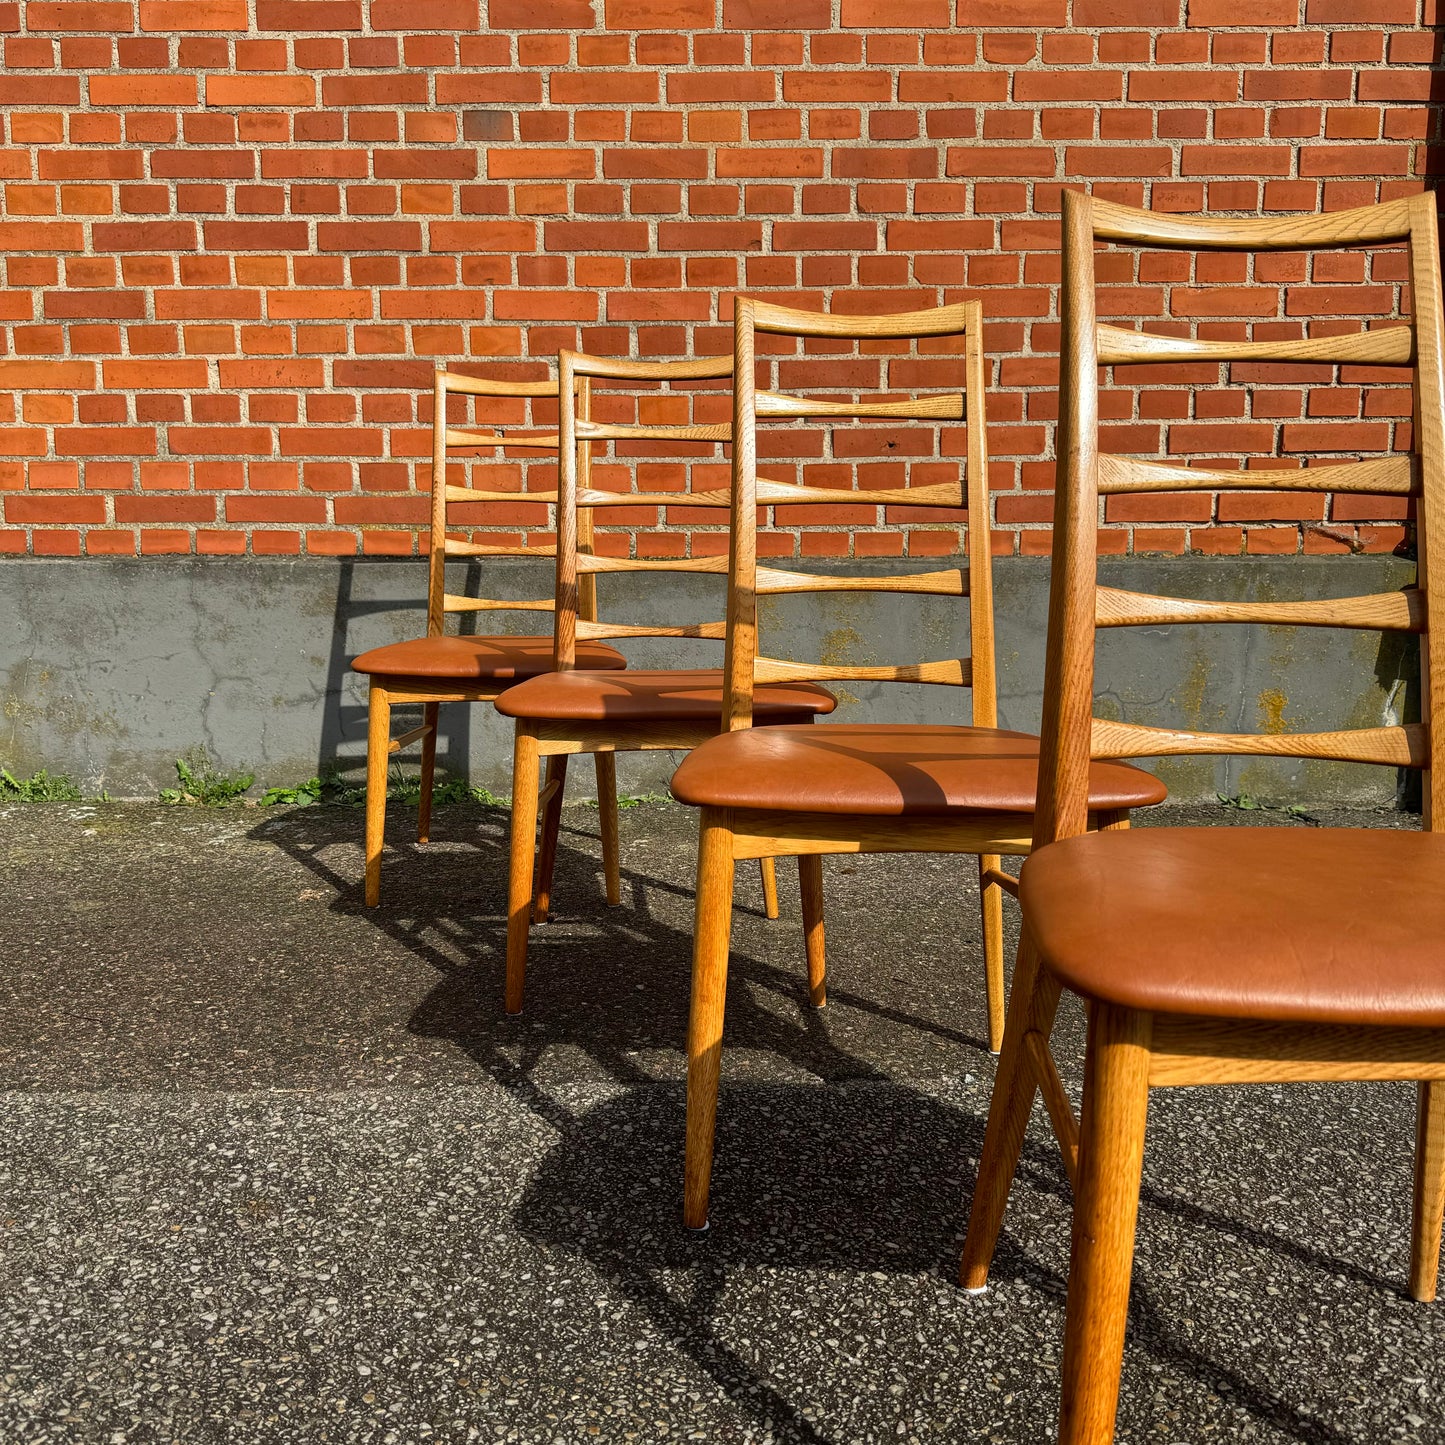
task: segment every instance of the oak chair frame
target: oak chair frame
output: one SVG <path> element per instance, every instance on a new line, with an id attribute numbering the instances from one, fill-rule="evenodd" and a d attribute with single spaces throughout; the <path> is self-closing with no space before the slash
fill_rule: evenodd
<path id="1" fill-rule="evenodd" d="M 1434 197 L 1422 195 L 1332 215 L 1230 221 L 1151 214 L 1066 191 L 1060 440 L 1037 837 L 1041 843 L 1082 833 L 1086 772 L 1091 759 L 1190 754 L 1299 756 L 1423 768 L 1423 829 L 1434 831 L 1445 816 L 1445 771 L 1430 766 L 1445 741 L 1445 665 L 1430 664 L 1430 635 L 1445 626 L 1445 591 L 1430 586 L 1426 559 L 1445 536 L 1445 404 L 1439 259 Z M 1067 1445 L 1100 1445 L 1113 1439 L 1150 1088 L 1237 1082 L 1364 1079 L 1420 1081 L 1409 1290 L 1417 1301 L 1435 1297 L 1445 1199 L 1445 1029 L 1291 1023 L 1149 1012 L 1090 1002 L 1081 1123 L 1076 1123 L 1047 1046 L 1061 992 L 1024 930 L 960 1272 L 965 1289 L 983 1290 L 1036 1090 L 1042 1093 L 1075 1191 L 1059 1439 Z M 1139 726 L 1092 717 L 1095 629 L 1176 621 L 1287 624 L 1419 633 L 1423 697 L 1419 724 L 1308 734 L 1232 735 Z M 1098 496 L 1191 489 L 1260 491 L 1275 488 L 1414 497 L 1419 537 L 1417 586 L 1404 592 L 1324 601 L 1225 603 L 1147 597 L 1097 585 Z M 1290 471 L 1222 471 L 1106 456 L 1098 450 L 1098 368 L 1131 362 L 1272 360 L 1415 366 L 1413 441 L 1416 454 Z M 1093 260 L 1097 241 L 1196 249 L 1279 250 L 1406 242 L 1414 311 L 1409 323 L 1349 335 L 1278 341 L 1200 340 L 1151 335 L 1096 322 Z"/>
<path id="2" fill-rule="evenodd" d="M 671 492 L 619 493 L 591 487 L 592 444 L 609 441 L 727 444 L 732 438 L 731 424 L 629 425 L 593 421 L 586 406 L 592 379 L 671 382 L 731 378 L 733 363 L 729 355 L 670 362 L 631 361 L 565 350 L 559 355 L 559 482 L 557 520 L 554 665 L 557 671 L 573 670 L 577 641 L 647 637 L 724 639 L 724 621 L 671 625 L 636 625 L 598 621 L 596 598 L 597 575 L 632 573 L 726 574 L 727 557 L 657 558 L 598 556 L 591 549 L 594 509 L 641 501 L 647 505 L 728 509 L 727 490 Z M 602 814 L 605 894 L 609 907 L 621 903 L 615 770 L 616 752 L 692 749 L 718 732 L 718 723 L 663 719 L 622 723 L 518 718 L 515 730 L 505 996 L 505 1011 L 516 1014 L 522 1007 L 530 923 L 545 921 L 549 907 L 562 790 L 569 756 L 590 752 L 597 770 L 598 786 L 613 802 Z M 771 859 L 761 864 L 766 913 L 778 917 L 776 879 Z M 544 821 L 540 851 L 533 848 L 539 809 Z M 539 791 L 540 759 L 547 759 L 547 776 Z M 578 406 L 568 404 L 575 390 Z"/>
<path id="3" fill-rule="evenodd" d="M 734 435 L 725 730 L 750 728 L 754 683 L 778 679 L 902 681 L 972 687 L 974 726 L 997 727 L 984 366 L 980 304 L 968 301 L 932 310 L 872 317 L 810 313 L 739 296 L 735 303 Z M 700 809 L 694 964 L 689 1024 L 684 1224 L 701 1229 L 707 1221 L 723 1028 L 735 864 L 739 859 L 798 855 L 811 1002 L 821 1007 L 827 999 L 821 858 L 828 853 L 942 852 L 978 855 L 991 1045 L 1001 1042 L 1004 1007 L 1002 893 L 1016 891 L 1016 880 L 1002 869 L 1002 855 L 1022 856 L 1031 850 L 1030 818 L 1016 814 L 896 818 L 707 807 Z M 969 598 L 970 658 L 901 666 L 845 666 L 784 661 L 758 655 L 758 596 L 825 591 L 914 593 Z M 756 514 L 758 505 L 861 503 L 955 508 L 967 503 L 967 568 L 891 578 L 794 573 L 757 565 Z M 892 489 L 833 489 L 760 479 L 757 474 L 758 418 L 962 419 L 968 424 L 965 481 Z M 819 400 L 756 389 L 754 336 L 759 332 L 805 338 L 868 340 L 962 337 L 963 390 L 916 399 L 867 403 Z"/>
<path id="4" fill-rule="evenodd" d="M 518 436 L 503 426 L 452 427 L 447 419 L 448 397 L 455 395 L 492 398 L 543 399 L 558 397 L 558 381 L 509 381 L 466 376 L 438 367 L 434 382 L 431 499 L 428 551 L 427 638 L 443 635 L 447 615 L 494 611 L 553 612 L 554 599 L 501 599 L 448 593 L 444 570 L 448 558 L 523 557 L 554 560 L 556 546 L 476 543 L 448 533 L 466 529 L 449 524 L 449 504 L 523 501 L 556 505 L 557 491 L 498 491 L 454 485 L 447 481 L 448 449 L 511 448 L 558 452 L 558 431 L 527 428 Z M 467 681 L 390 675 L 383 680 L 373 675 L 369 683 L 366 811 L 365 816 L 365 903 L 379 904 L 389 758 L 417 741 L 422 742 L 417 830 L 418 843 L 429 841 L 439 705 L 443 703 L 492 701 L 514 683 L 512 679 Z M 391 708 L 406 705 L 423 707 L 422 723 L 392 738 Z M 602 817 L 612 819 L 611 840 L 616 838 L 616 791 L 600 798 Z M 580 600 L 581 616 L 596 618 L 595 587 L 587 586 Z M 584 543 L 590 547 L 590 529 Z"/>

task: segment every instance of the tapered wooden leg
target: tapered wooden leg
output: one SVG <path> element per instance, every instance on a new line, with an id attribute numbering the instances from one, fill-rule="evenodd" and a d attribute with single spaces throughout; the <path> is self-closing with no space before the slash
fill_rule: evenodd
<path id="1" fill-rule="evenodd" d="M 595 753 L 598 805 L 606 900 L 609 906 L 618 906 L 621 900 L 620 873 L 619 820 L 615 754 L 610 751 Z"/>
<path id="2" fill-rule="evenodd" d="M 1047 1039 L 1051 1032 L 1060 994 L 1059 984 L 1041 966 L 1035 951 L 1025 938 L 1021 943 L 967 1231 L 960 1266 L 960 1285 L 972 1292 L 981 1292 L 985 1287 L 1012 1182 L 1016 1172 L 1037 1083 L 1026 1056 L 1025 1037 L 1032 1029 Z"/>
<path id="3" fill-rule="evenodd" d="M 771 857 L 764 857 L 759 859 L 766 917 L 775 921 L 779 916 L 779 908 L 776 877 L 775 860 Z"/>
<path id="4" fill-rule="evenodd" d="M 542 815 L 542 831 L 532 921 L 538 924 L 547 922 L 550 905 L 550 894 L 556 858 L 561 815 L 565 789 L 568 759 L 566 754 L 550 756 L 547 760 L 545 781 L 549 791 Z"/>
<path id="5" fill-rule="evenodd" d="M 684 1224 L 695 1229 L 706 1227 L 717 1101 L 735 870 L 728 813 L 704 808 L 700 821 L 698 877 L 695 907 L 694 956 L 689 1022 L 684 1197 Z"/>
<path id="6" fill-rule="evenodd" d="M 1435 1298 L 1441 1247 L 1442 1224 L 1445 1220 L 1445 1080 L 1419 1083 L 1410 1277 L 1410 1294 L 1416 1301 L 1429 1302 Z"/>
<path id="7" fill-rule="evenodd" d="M 821 1008 L 826 1002 L 826 963 L 822 855 L 798 856 L 802 917 L 809 976 L 811 1003 Z"/>
<path id="8" fill-rule="evenodd" d="M 512 792 L 505 1000 L 506 1012 L 513 1014 L 521 1010 L 525 975 L 529 925 L 532 908 L 534 852 L 538 804 L 539 750 L 537 739 L 518 726 L 515 743 Z"/>
<path id="9" fill-rule="evenodd" d="M 433 702 L 424 704 L 423 725 L 429 730 L 424 734 L 422 745 L 417 833 L 418 843 L 424 844 L 429 841 L 435 761 L 437 745 L 437 728 L 439 704 Z"/>
<path id="10" fill-rule="evenodd" d="M 381 855 L 383 850 L 390 734 L 390 702 L 386 691 L 374 682 L 369 687 L 368 714 L 367 780 L 365 820 L 365 857 L 364 896 L 367 907 L 379 904 Z"/>
<path id="11" fill-rule="evenodd" d="M 983 855 L 978 858 L 990 1052 L 997 1054 L 1001 1049 L 1004 1031 L 1005 1013 L 1003 910 L 1003 890 L 1000 885 L 987 881 L 987 870 L 1000 871 L 1002 863 L 1000 855 Z"/>
<path id="12" fill-rule="evenodd" d="M 1079 1158 L 1079 1185 L 1075 1201 L 1062 1373 L 1059 1445 L 1109 1445 L 1113 1440 L 1124 1343 L 1148 1104 L 1150 1015 L 1095 1004 L 1091 1011 L 1086 1057 Z"/>

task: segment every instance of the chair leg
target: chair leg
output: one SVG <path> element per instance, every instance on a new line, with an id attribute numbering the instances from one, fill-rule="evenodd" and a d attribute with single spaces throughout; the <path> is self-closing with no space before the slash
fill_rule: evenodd
<path id="1" fill-rule="evenodd" d="M 764 898 L 765 913 L 768 919 L 775 920 L 779 917 L 779 909 L 777 889 L 775 861 L 772 857 L 762 857 L 759 861 Z"/>
<path id="2" fill-rule="evenodd" d="M 547 922 L 550 906 L 550 896 L 557 851 L 559 829 L 566 782 L 568 757 L 564 754 L 548 757 L 545 776 L 546 787 L 556 786 L 549 794 L 542 816 L 542 829 L 532 919 L 533 923 L 540 924 Z"/>
<path id="3" fill-rule="evenodd" d="M 521 1010 L 525 976 L 529 926 L 532 908 L 536 821 L 538 808 L 539 740 L 519 727 L 515 739 L 512 796 L 505 997 L 506 1013 L 515 1014 Z"/>
<path id="4" fill-rule="evenodd" d="M 615 907 L 621 902 L 620 870 L 619 821 L 615 752 L 607 751 L 594 754 L 596 773 L 601 845 L 607 905 Z"/>
<path id="5" fill-rule="evenodd" d="M 427 729 L 422 741 L 422 752 L 420 762 L 420 790 L 418 806 L 417 841 L 421 844 L 426 844 L 429 840 L 436 752 L 439 703 L 431 702 L 424 705 L 423 724 Z"/>
<path id="6" fill-rule="evenodd" d="M 1075 1202 L 1063 1358 L 1059 1445 L 1107 1445 L 1113 1441 L 1124 1343 L 1148 1104 L 1150 1015 L 1095 1004 L 1091 1010 L 1086 1058 L 1079 1164 L 1079 1186 Z"/>
<path id="7" fill-rule="evenodd" d="M 1001 1049 L 1004 1031 L 1005 1013 L 1003 910 L 1003 890 L 1000 884 L 987 882 L 986 873 L 989 869 L 999 871 L 1002 861 L 1000 855 L 981 855 L 978 860 L 990 1051 L 996 1055 Z"/>
<path id="8" fill-rule="evenodd" d="M 365 819 L 365 857 L 364 894 L 366 906 L 373 907 L 379 903 L 381 855 L 383 850 L 390 735 L 390 700 L 384 689 L 372 681 L 369 688 L 368 711 L 367 780 Z"/>
<path id="9" fill-rule="evenodd" d="M 826 961 L 822 856 L 813 854 L 798 856 L 802 917 L 809 977 L 810 996 L 813 1006 L 822 1007 L 826 1004 Z"/>
<path id="10" fill-rule="evenodd" d="M 1418 1111 L 1411 1255 L 1409 1291 L 1414 1300 L 1428 1302 L 1435 1298 L 1441 1247 L 1442 1224 L 1445 1220 L 1445 1081 L 1422 1081 L 1418 1086 Z"/>
<path id="11" fill-rule="evenodd" d="M 960 1267 L 960 1285 L 974 1294 L 984 1291 L 1010 1190 L 1017 1168 L 1038 1083 L 1027 1059 L 1025 1040 L 1030 1031 L 1050 1037 L 1061 988 L 1042 965 L 1027 938 L 1021 942 L 1003 1040 Z"/>
<path id="12" fill-rule="evenodd" d="M 684 1224 L 691 1229 L 706 1227 L 718 1091 L 735 870 L 732 835 L 727 814 L 705 808 L 700 819 L 698 877 L 695 907 L 694 957 L 689 1021 L 684 1196 Z"/>

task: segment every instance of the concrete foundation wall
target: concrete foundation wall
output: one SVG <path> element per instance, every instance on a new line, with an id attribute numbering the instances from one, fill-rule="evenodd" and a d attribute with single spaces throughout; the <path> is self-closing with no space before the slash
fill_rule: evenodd
<path id="1" fill-rule="evenodd" d="M 331 767 L 358 774 L 365 747 L 365 688 L 346 663 L 363 649 L 423 631 L 424 565 L 415 561 L 283 561 L 192 558 L 174 561 L 0 561 L 0 765 L 20 776 L 41 768 L 72 774 L 88 791 L 149 798 L 174 781 L 174 759 L 200 747 L 224 769 L 254 771 L 259 786 L 297 783 Z M 1330 630 L 1215 626 L 1123 629 L 1102 636 L 1096 685 L 1101 715 L 1227 731 L 1304 731 L 1402 720 L 1419 707 L 1414 639 Z M 966 604 L 946 599 L 839 595 L 770 600 L 761 622 L 771 655 L 842 662 L 907 661 L 967 654 Z M 1293 599 L 1387 591 L 1412 580 L 1414 564 L 1390 558 L 1131 558 L 1104 559 L 1100 580 L 1136 590 L 1200 597 Z M 1167 760 L 1158 766 L 1176 798 L 1192 801 L 1244 792 L 1268 802 L 1391 802 L 1398 786 L 1393 771 L 1335 764 L 1201 758 Z M 1048 561 L 1009 557 L 995 565 L 1001 724 L 1034 731 L 1039 719 L 1048 587 Z M 505 795 L 509 789 L 510 729 L 489 705 L 443 708 L 439 758 L 445 769 Z M 665 577 L 624 592 L 638 580 L 602 580 L 603 613 L 620 621 L 701 620 L 722 615 L 717 579 Z M 968 696 L 946 688 L 857 685 L 841 691 L 836 720 L 968 720 Z M 721 664 L 721 644 L 648 640 L 625 648 L 638 666 Z M 621 758 L 619 783 L 633 793 L 664 789 L 676 760 L 670 753 Z M 551 584 L 546 570 L 524 562 L 502 571 L 489 564 L 489 592 L 544 596 Z M 486 625 L 497 630 L 533 630 L 535 616 L 498 614 Z M 579 796 L 592 785 L 585 765 L 573 785 Z"/>

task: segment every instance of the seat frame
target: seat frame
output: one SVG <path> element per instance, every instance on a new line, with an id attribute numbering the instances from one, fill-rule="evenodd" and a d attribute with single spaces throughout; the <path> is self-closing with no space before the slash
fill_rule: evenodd
<path id="1" fill-rule="evenodd" d="M 448 449 L 511 448 L 557 452 L 557 429 L 513 436 L 500 426 L 452 428 L 447 414 L 450 395 L 495 398 L 544 399 L 558 396 L 557 381 L 509 381 L 460 375 L 439 367 L 434 380 L 431 503 L 428 550 L 427 638 L 442 636 L 447 614 L 488 611 L 553 612 L 552 598 L 515 600 L 455 595 L 446 591 L 445 570 L 447 558 L 507 556 L 554 560 L 556 547 L 493 545 L 448 535 L 449 505 L 496 501 L 556 504 L 557 491 L 493 491 L 452 485 L 447 482 Z M 375 675 L 369 677 L 364 896 L 367 906 L 378 905 L 390 757 L 419 740 L 422 744 L 417 829 L 418 844 L 429 842 L 439 708 L 442 703 L 494 701 L 516 679 L 469 680 L 429 676 Z M 615 781 L 609 786 L 599 770 L 599 799 L 604 845 L 616 870 L 617 810 Z M 419 705 L 423 710 L 422 723 L 392 738 L 391 709 Z M 587 588 L 580 601 L 582 615 L 595 618 L 595 588 Z M 554 840 L 560 819 L 560 782 L 556 809 L 548 814 L 546 834 Z"/>
<path id="2" fill-rule="evenodd" d="M 1435 750 L 1445 746 L 1445 659 L 1432 664 L 1429 634 L 1445 625 L 1445 591 L 1429 586 L 1433 548 L 1445 534 L 1445 379 L 1435 199 L 1427 194 L 1333 215 L 1240 221 L 1154 215 L 1066 191 L 1060 441 L 1038 824 L 1040 844 L 1083 832 L 1084 777 L 1091 758 L 1192 753 L 1321 757 L 1424 768 L 1424 829 L 1436 831 L 1445 815 L 1445 771 L 1429 767 Z M 1435 1297 L 1445 1199 L 1445 1030 L 1264 1020 L 1142 1011 L 1099 999 L 1089 1001 L 1081 1120 L 1076 1124 L 1048 1047 L 1061 990 L 1029 936 L 1028 909 L 960 1270 L 961 1285 L 974 1292 L 984 1289 L 1034 1097 L 1042 1090 L 1075 1194 L 1058 1438 L 1067 1445 L 1104 1445 L 1114 1436 L 1150 1087 L 1306 1080 L 1418 1080 L 1409 1291 L 1417 1301 Z M 1217 603 L 1136 597 L 1096 586 L 1098 496 L 1118 491 L 1276 488 L 1414 495 L 1418 500 L 1418 587 L 1403 594 L 1312 603 Z M 1095 627 L 1162 621 L 1287 623 L 1421 632 L 1423 717 L 1418 725 L 1316 734 L 1211 735 L 1103 721 L 1092 717 Z M 1400 457 L 1294 471 L 1222 472 L 1106 457 L 1098 452 L 1098 367 L 1138 360 L 1201 360 L 1414 363 L 1414 465 Z M 1095 311 L 1094 256 L 1096 240 L 1165 247 L 1279 250 L 1404 241 L 1408 246 L 1414 315 L 1407 326 L 1289 341 L 1214 341 L 1158 336 L 1098 324 Z"/>

